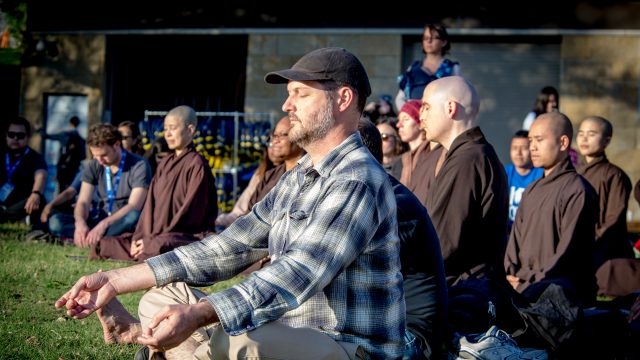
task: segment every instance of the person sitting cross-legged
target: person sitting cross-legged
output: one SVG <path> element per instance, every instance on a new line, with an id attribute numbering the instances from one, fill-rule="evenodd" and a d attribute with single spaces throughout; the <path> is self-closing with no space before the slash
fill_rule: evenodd
<path id="1" fill-rule="evenodd" d="M 557 318 L 562 318 L 562 322 L 552 321 L 554 312 L 550 311 L 538 313 L 545 319 L 538 327 L 530 321 L 530 329 L 543 330 L 546 347 L 557 349 L 569 339 L 571 329 L 576 325 L 577 316 L 566 316 L 594 303 L 596 292 L 595 270 L 593 266 L 596 221 L 598 210 L 597 195 L 588 182 L 577 173 L 570 160 L 569 153 L 573 130 L 570 120 L 559 111 L 540 115 L 533 123 L 529 132 L 530 149 L 533 166 L 544 168 L 544 176 L 527 187 L 518 208 L 504 259 L 507 280 L 520 296 L 519 303 L 534 304 L 540 310 L 551 304 L 563 310 Z M 526 332 L 520 341 L 530 341 Z"/>
<path id="2" fill-rule="evenodd" d="M 357 57 L 343 48 L 322 48 L 306 54 L 291 68 L 266 74 L 265 82 L 287 84 L 287 97 L 282 108 L 289 116 L 292 124 L 288 137 L 308 152 L 246 216 L 240 217 L 222 232 L 149 259 L 145 263 L 85 276 L 55 302 L 57 308 L 65 307 L 68 315 L 81 319 L 100 309 L 106 339 L 144 344 L 149 354 L 163 353 L 168 358 L 210 358 L 221 359 L 247 357 L 302 359 L 401 358 L 404 349 L 405 315 L 395 197 L 388 175 L 363 144 L 357 130 L 358 122 L 371 89 L 366 71 Z M 207 295 L 186 285 L 203 285 L 230 278 L 268 253 L 271 257 L 270 265 L 252 273 L 230 288 Z M 118 308 L 116 295 L 149 288 L 139 305 L 140 322 L 107 310 Z"/>
<path id="3" fill-rule="evenodd" d="M 73 216 L 61 213 L 55 214 L 50 218 L 50 222 L 57 222 L 61 230 L 59 236 L 73 238 L 75 246 L 86 247 L 93 246 L 104 236 L 112 236 L 132 231 L 137 223 L 151 177 L 151 170 L 146 160 L 134 154 L 128 152 L 121 147 L 121 136 L 116 127 L 110 124 L 96 124 L 90 128 L 87 143 L 93 156 L 92 160 L 88 163 L 82 174 L 82 183 L 75 207 Z M 95 211 L 91 211 L 94 192 L 98 193 L 102 205 Z"/>
<path id="4" fill-rule="evenodd" d="M 197 118 L 194 110 L 187 106 L 179 106 L 169 111 L 164 120 L 164 136 L 169 148 L 174 151 L 161 161 L 151 183 L 139 221 L 133 234 L 103 237 L 93 248 L 92 257 L 140 261 L 189 243 L 200 240 L 207 231 L 213 228 L 214 217 L 217 212 L 217 202 L 215 181 L 210 168 L 205 159 L 196 152 L 193 140 L 197 125 Z"/>

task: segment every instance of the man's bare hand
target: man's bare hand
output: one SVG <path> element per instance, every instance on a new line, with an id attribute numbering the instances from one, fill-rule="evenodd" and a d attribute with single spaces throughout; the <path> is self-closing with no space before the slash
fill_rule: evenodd
<path id="1" fill-rule="evenodd" d="M 25 211 L 27 214 L 31 214 L 33 212 L 38 210 L 40 206 L 40 195 L 36 194 L 37 193 L 32 193 L 28 198 L 26 202 L 24 207 Z"/>
<path id="2" fill-rule="evenodd" d="M 138 239 L 131 242 L 130 254 L 133 258 L 137 259 L 139 255 L 143 253 L 144 248 L 144 244 L 142 239 Z"/>
<path id="3" fill-rule="evenodd" d="M 55 302 L 55 307 L 58 308 L 66 307 L 68 315 L 76 319 L 81 319 L 86 317 L 107 303 L 117 295 L 117 291 L 110 282 L 107 273 L 101 271 L 96 273 L 80 278 L 72 288 Z"/>
<path id="4" fill-rule="evenodd" d="M 74 240 L 74 244 L 79 247 L 84 247 L 88 246 L 87 238 L 87 234 L 88 234 L 90 229 L 89 228 L 86 223 L 75 222 Z"/>
<path id="5" fill-rule="evenodd" d="M 86 242 L 88 246 L 91 246 L 98 243 L 101 238 L 103 237 L 107 230 L 109 225 L 105 220 L 103 220 L 98 223 L 94 228 L 90 230 L 86 237 Z"/>
<path id="6" fill-rule="evenodd" d="M 520 278 L 517 277 L 512 275 L 506 275 L 508 281 L 513 288 L 516 289 L 521 282 Z"/>
<path id="7" fill-rule="evenodd" d="M 208 302 L 204 301 L 196 304 L 186 305 L 171 305 L 165 307 L 157 313 L 146 328 L 142 329 L 143 333 L 138 339 L 138 343 L 149 346 L 150 350 L 158 352 L 163 352 L 179 345 L 192 335 L 194 331 L 201 327 L 212 323 L 219 320 L 213 307 Z"/>

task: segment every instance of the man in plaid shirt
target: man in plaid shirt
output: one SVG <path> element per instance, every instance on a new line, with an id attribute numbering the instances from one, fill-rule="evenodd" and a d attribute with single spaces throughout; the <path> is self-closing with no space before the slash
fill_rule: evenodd
<path id="1" fill-rule="evenodd" d="M 57 307 L 66 306 L 69 315 L 82 319 L 97 309 L 105 331 L 105 341 L 144 343 L 150 353 L 163 352 L 169 358 L 190 355 L 199 358 L 241 358 L 317 359 L 398 358 L 402 356 L 405 315 L 394 193 L 385 171 L 363 145 L 356 128 L 367 97 L 371 92 L 367 75 L 360 61 L 352 54 L 342 48 L 322 48 L 306 54 L 290 69 L 269 73 L 264 79 L 269 83 L 287 83 L 288 97 L 282 107 L 292 121 L 288 137 L 307 151 L 296 167 L 284 175 L 274 189 L 245 216 L 240 218 L 223 232 L 128 268 L 96 273 L 82 278 L 55 303 Z M 271 264 L 255 272 L 233 287 L 208 295 L 186 285 L 204 285 L 230 278 L 265 255 L 265 247 L 271 258 Z M 115 295 L 152 287 L 140 302 L 141 325 L 118 304 Z"/>

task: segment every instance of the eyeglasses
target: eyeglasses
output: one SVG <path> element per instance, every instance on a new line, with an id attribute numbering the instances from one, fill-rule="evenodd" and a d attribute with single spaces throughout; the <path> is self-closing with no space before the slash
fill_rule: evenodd
<path id="1" fill-rule="evenodd" d="M 392 138 L 395 138 L 395 135 L 386 133 L 381 133 L 381 137 L 383 141 L 387 141 Z"/>
<path id="2" fill-rule="evenodd" d="M 133 139 L 133 136 L 122 136 L 122 139 L 125 140 Z"/>
<path id="3" fill-rule="evenodd" d="M 288 137 L 288 133 L 282 133 L 278 134 L 274 133 L 271 136 L 271 142 L 273 142 Z"/>
<path id="4" fill-rule="evenodd" d="M 428 42 L 437 40 L 441 40 L 441 38 L 437 36 L 433 36 L 435 37 L 423 37 L 423 39 L 421 40 Z"/>
<path id="5" fill-rule="evenodd" d="M 22 140 L 26 138 L 26 133 L 24 132 L 17 132 L 7 131 L 7 137 L 13 139 Z"/>

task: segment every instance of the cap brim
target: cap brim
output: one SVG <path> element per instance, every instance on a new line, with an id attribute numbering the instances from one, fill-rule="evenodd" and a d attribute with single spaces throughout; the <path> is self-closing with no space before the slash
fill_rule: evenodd
<path id="1" fill-rule="evenodd" d="M 282 70 L 268 73 L 264 79 L 266 83 L 273 84 L 277 84 L 288 83 L 288 81 L 314 81 L 331 80 L 316 73 L 309 73 L 297 70 L 291 69 L 286 69 Z"/>

